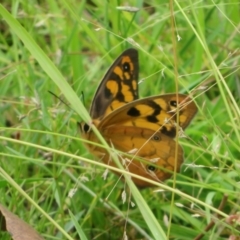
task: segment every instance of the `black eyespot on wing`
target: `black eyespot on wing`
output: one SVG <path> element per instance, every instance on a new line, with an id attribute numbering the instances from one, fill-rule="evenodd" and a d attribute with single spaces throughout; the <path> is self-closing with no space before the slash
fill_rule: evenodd
<path id="1" fill-rule="evenodd" d="M 159 134 L 155 134 L 152 138 L 152 140 L 157 141 L 161 141 L 161 136 L 160 138 Z"/>
<path id="2" fill-rule="evenodd" d="M 170 100 L 170 105 L 173 107 L 177 107 L 177 101 L 173 100 L 171 102 Z"/>
<path id="3" fill-rule="evenodd" d="M 127 62 L 126 61 L 123 65 L 122 70 L 125 72 L 129 72 L 130 70 L 130 64 Z"/>
<path id="4" fill-rule="evenodd" d="M 148 171 L 154 172 L 156 169 L 156 167 L 152 165 L 148 165 L 147 167 Z"/>
<path id="5" fill-rule="evenodd" d="M 136 117 L 140 116 L 140 112 L 137 108 L 133 107 L 129 109 L 127 113 L 129 116 Z"/>

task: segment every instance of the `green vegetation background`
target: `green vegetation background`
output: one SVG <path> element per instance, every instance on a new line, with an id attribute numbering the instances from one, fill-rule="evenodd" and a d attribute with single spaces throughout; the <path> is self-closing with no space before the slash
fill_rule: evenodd
<path id="1" fill-rule="evenodd" d="M 192 239 L 202 233 L 211 220 L 215 221 L 214 227 L 206 233 L 202 239 L 227 239 L 231 236 L 240 236 L 239 223 L 231 223 L 227 218 L 239 212 L 240 135 L 239 126 L 240 79 L 239 65 L 240 27 L 239 4 L 238 0 L 220 1 L 160 1 L 102 1 L 98 0 L 86 1 L 36 1 L 3 1 L 0 10 L 1 19 L 0 26 L 0 153 L 0 203 L 34 227 L 46 239 Z M 81 103 L 89 107 L 94 93 L 104 74 L 114 60 L 121 52 L 130 47 L 139 49 L 140 70 L 139 87 L 141 97 L 173 92 L 192 93 L 199 110 L 197 115 L 186 131 L 186 138 L 180 140 L 185 152 L 185 160 L 179 175 L 155 187 L 139 191 L 130 186 L 131 190 L 111 172 L 105 181 L 102 176 L 106 169 L 103 164 L 99 166 L 83 145 L 77 122 L 90 119 Z M 69 102 L 70 106 L 64 104 L 48 92 L 49 90 Z M 216 209 L 227 195 L 227 200 L 220 212 Z M 118 7 L 128 5 L 138 9 L 124 9 Z M 4 11 L 4 7 L 11 14 L 12 20 Z M 69 90 L 67 83 L 72 87 L 76 95 Z M 26 32 L 21 29 L 16 22 L 19 22 Z M 176 190 L 171 188 L 176 183 Z M 167 191 L 153 191 L 163 189 Z"/>

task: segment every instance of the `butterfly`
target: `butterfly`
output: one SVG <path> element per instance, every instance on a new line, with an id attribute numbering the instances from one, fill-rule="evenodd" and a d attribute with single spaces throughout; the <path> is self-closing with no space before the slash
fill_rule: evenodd
<path id="1" fill-rule="evenodd" d="M 171 177 L 174 170 L 178 172 L 183 161 L 183 149 L 174 139 L 178 133 L 177 130 L 185 129 L 189 124 L 197 112 L 197 108 L 195 104 L 189 96 L 177 93 L 147 97 L 139 100 L 138 91 L 138 75 L 139 71 L 138 50 L 131 48 L 122 53 L 111 66 L 103 78 L 94 96 L 90 110 L 90 115 L 92 119 L 92 124 L 95 125 L 108 144 L 113 148 L 123 166 L 127 171 L 158 182 L 163 181 Z M 109 153 L 104 148 L 88 143 L 88 149 L 105 163 L 112 166 L 116 166 Z M 82 123 L 81 128 L 83 137 L 89 141 L 99 143 L 98 139 L 93 132 L 90 124 Z M 132 178 L 133 182 L 140 188 L 149 187 L 153 185 L 137 178 Z"/>

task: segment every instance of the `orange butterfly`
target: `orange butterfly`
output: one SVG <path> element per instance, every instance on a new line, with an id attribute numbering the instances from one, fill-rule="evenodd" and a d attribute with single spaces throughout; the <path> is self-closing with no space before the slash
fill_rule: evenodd
<path id="1" fill-rule="evenodd" d="M 97 128 L 110 146 L 119 151 L 118 156 L 123 165 L 129 172 L 134 173 L 149 179 L 157 181 L 162 181 L 170 177 L 174 169 L 175 162 L 177 162 L 176 170 L 179 171 L 183 160 L 183 150 L 179 144 L 177 148 L 177 161 L 175 161 L 177 144 L 174 140 L 177 134 L 176 125 L 178 124 L 179 128 L 184 129 L 187 127 L 197 112 L 197 108 L 194 102 L 186 95 L 176 93 L 149 97 L 138 100 L 138 77 L 139 67 L 137 50 L 133 49 L 128 49 L 121 54 L 106 73 L 97 90 L 90 110 L 90 115 L 93 119 L 92 122 Z M 115 165 L 108 152 L 103 148 L 88 144 L 90 151 L 101 159 L 105 163 L 115 167 Z M 83 137 L 92 142 L 100 142 L 87 123 L 81 125 Z M 131 178 L 138 187 L 147 187 L 152 185 L 146 181 L 135 178 Z M 178 111 L 179 117 L 177 123 L 177 113 Z"/>

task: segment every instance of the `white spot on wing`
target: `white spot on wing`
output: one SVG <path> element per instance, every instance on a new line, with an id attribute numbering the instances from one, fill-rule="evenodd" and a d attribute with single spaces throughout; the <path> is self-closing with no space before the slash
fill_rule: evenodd
<path id="1" fill-rule="evenodd" d="M 131 150 L 126 153 L 132 154 L 135 154 L 138 150 L 139 149 L 135 148 Z"/>

